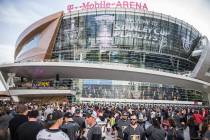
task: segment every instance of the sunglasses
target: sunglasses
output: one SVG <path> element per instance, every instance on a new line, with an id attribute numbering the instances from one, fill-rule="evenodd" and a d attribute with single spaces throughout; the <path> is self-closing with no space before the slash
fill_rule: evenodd
<path id="1" fill-rule="evenodd" d="M 135 119 L 129 119 L 132 120 L 137 120 Z"/>

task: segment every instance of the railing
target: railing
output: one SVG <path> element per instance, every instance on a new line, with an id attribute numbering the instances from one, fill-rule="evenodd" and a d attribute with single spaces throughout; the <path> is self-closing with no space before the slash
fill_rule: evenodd
<path id="1" fill-rule="evenodd" d="M 157 71 L 170 73 L 175 74 L 187 76 L 187 77 L 191 75 L 191 71 L 187 71 L 183 72 L 182 70 L 182 72 L 176 71 L 172 71 L 160 69 L 152 67 L 141 67 L 140 65 L 140 67 L 134 64 L 125 64 L 119 63 L 107 62 L 95 61 L 75 60 L 66 60 L 50 59 L 47 59 L 43 60 L 30 60 L 18 62 L 15 63 L 33 62 L 60 62 L 75 63 L 80 63 L 95 64 L 105 65 L 116 66 L 116 65 L 118 66 L 122 66 L 128 68 L 141 68 L 149 70 L 153 70 Z"/>
<path id="2" fill-rule="evenodd" d="M 15 89 L 36 89 L 39 90 L 37 89 L 44 90 L 73 90 L 73 88 L 71 87 L 33 87 L 23 86 L 21 87 L 11 87 L 9 88 L 10 90 Z"/>
<path id="3" fill-rule="evenodd" d="M 144 100 L 140 99 L 142 100 L 136 99 L 117 99 L 101 98 L 87 98 L 83 97 L 79 99 L 81 100 L 79 101 L 86 103 L 84 102 L 89 103 L 110 104 L 124 104 L 122 103 L 131 104 L 150 104 L 150 105 L 154 104 L 163 105 L 163 104 L 168 105 L 173 105 L 177 104 L 182 105 L 203 105 L 204 102 L 200 101 L 190 101 L 174 100 L 158 100 L 152 99 Z"/>

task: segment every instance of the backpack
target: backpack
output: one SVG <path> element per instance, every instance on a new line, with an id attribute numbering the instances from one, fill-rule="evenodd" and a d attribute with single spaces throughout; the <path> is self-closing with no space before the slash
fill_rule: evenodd
<path id="1" fill-rule="evenodd" d="M 167 136 L 167 140 L 176 140 L 176 133 L 177 133 L 175 128 L 169 128 L 168 131 Z"/>
<path id="2" fill-rule="evenodd" d="M 165 131 L 161 129 L 155 128 L 152 126 L 149 129 L 151 129 L 151 133 L 148 135 L 148 138 L 149 140 L 165 140 L 165 136 L 166 136 Z M 161 131 L 164 132 L 164 138 L 163 139 L 161 139 L 161 137 L 159 137 L 160 136 L 159 134 L 161 134 Z M 158 139 L 159 138 L 159 139 Z"/>

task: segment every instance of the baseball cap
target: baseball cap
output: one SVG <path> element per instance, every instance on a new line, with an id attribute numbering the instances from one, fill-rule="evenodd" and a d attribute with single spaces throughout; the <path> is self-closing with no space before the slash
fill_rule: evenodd
<path id="1" fill-rule="evenodd" d="M 54 112 L 47 115 L 52 115 L 52 118 L 48 120 L 46 124 L 47 124 L 47 127 L 49 127 L 53 125 L 57 120 L 62 118 L 63 117 L 61 113 L 56 113 Z"/>
<path id="2" fill-rule="evenodd" d="M 72 118 L 73 116 L 74 115 L 70 112 L 66 112 L 64 115 L 64 117 L 68 118 Z"/>
<path id="3" fill-rule="evenodd" d="M 39 114 L 38 110 L 33 110 L 28 112 L 28 117 L 31 118 L 36 118 L 40 115 Z"/>
<path id="4" fill-rule="evenodd" d="M 126 112 L 122 112 L 124 113 L 121 115 L 125 116 L 129 116 L 130 115 Z"/>
<path id="5" fill-rule="evenodd" d="M 58 113 L 54 112 L 52 114 L 52 120 L 55 121 L 63 117 L 62 113 Z"/>
<path id="6" fill-rule="evenodd" d="M 75 111 L 75 113 L 80 113 L 80 109 L 78 107 Z"/>
<path id="7" fill-rule="evenodd" d="M 88 111 L 87 109 L 86 116 L 88 117 L 92 117 L 97 118 L 97 116 L 94 112 L 93 114 L 93 110 L 89 109 Z"/>
<path id="8" fill-rule="evenodd" d="M 86 116 L 88 116 L 88 117 L 92 115 L 93 111 L 90 109 L 89 108 L 86 112 Z"/>

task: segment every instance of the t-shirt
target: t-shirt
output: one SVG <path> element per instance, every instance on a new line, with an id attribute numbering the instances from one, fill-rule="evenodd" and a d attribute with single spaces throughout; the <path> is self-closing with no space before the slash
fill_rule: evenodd
<path id="1" fill-rule="evenodd" d="M 16 131 L 20 125 L 28 121 L 28 118 L 24 115 L 17 115 L 12 119 L 10 120 L 9 125 L 10 132 L 11 138 L 11 140 L 16 140 L 16 139 L 15 135 Z"/>
<path id="2" fill-rule="evenodd" d="M 78 124 L 75 122 L 69 122 L 61 126 L 61 129 L 69 136 L 70 140 L 76 140 L 78 136 L 80 128 L 79 124 Z"/>
<path id="3" fill-rule="evenodd" d="M 5 129 L 3 128 L 7 129 L 9 125 L 9 122 L 12 118 L 13 117 L 7 114 L 6 114 L 2 116 L 0 116 L 0 129 Z"/>
<path id="4" fill-rule="evenodd" d="M 204 136 L 204 138 L 208 139 L 209 140 L 210 140 L 210 131 L 208 130 L 207 130 Z"/>
<path id="5" fill-rule="evenodd" d="M 150 126 L 146 131 L 146 135 L 148 136 L 148 140 L 165 140 L 165 131 L 161 128 L 155 128 L 154 126 Z"/>
<path id="6" fill-rule="evenodd" d="M 124 136 L 123 140 L 145 140 L 145 133 L 143 128 L 139 125 L 135 128 L 135 129 L 129 125 L 124 131 Z"/>
<path id="7" fill-rule="evenodd" d="M 67 134 L 66 134 L 62 131 L 59 129 L 49 130 L 51 129 L 44 129 L 40 131 L 37 136 L 37 140 L 70 140 Z"/>
<path id="8" fill-rule="evenodd" d="M 85 119 L 81 117 L 77 116 L 75 116 L 74 115 L 73 120 L 80 125 L 80 128 L 86 128 L 85 121 Z"/>
<path id="9" fill-rule="evenodd" d="M 87 136 L 88 140 L 101 140 L 102 135 L 102 131 L 99 125 L 97 124 L 94 125 L 94 126 L 89 129 Z"/>
<path id="10" fill-rule="evenodd" d="M 36 140 L 36 137 L 39 131 L 43 129 L 43 127 L 40 123 L 33 121 L 29 121 L 31 122 L 26 122 L 19 126 L 16 132 L 15 137 L 17 137 L 18 140 L 25 140 L 23 139 L 30 140 Z"/>
<path id="11" fill-rule="evenodd" d="M 129 127 L 130 122 L 131 121 L 127 120 L 120 119 L 120 121 L 119 119 L 117 123 L 118 131 L 118 137 L 122 139 L 123 137 L 123 132 L 128 125 Z"/>

